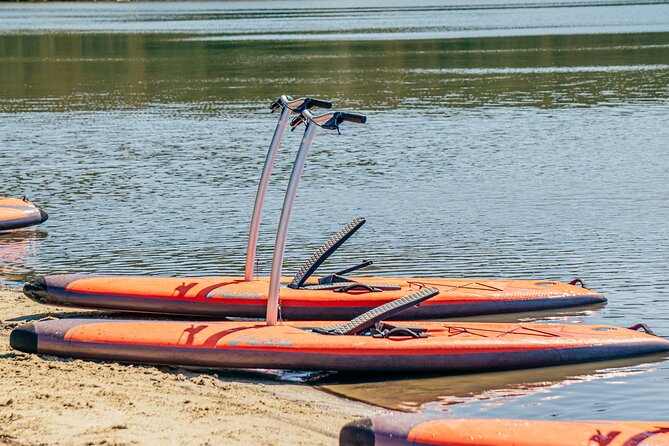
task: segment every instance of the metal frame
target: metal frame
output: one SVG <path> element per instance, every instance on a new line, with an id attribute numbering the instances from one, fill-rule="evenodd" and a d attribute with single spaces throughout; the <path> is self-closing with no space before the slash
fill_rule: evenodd
<path id="1" fill-rule="evenodd" d="M 308 154 L 311 148 L 317 126 L 312 120 L 313 116 L 307 109 L 301 112 L 308 121 L 295 161 L 285 196 L 278 228 L 276 238 L 271 270 L 268 297 L 266 317 L 267 325 L 270 326 L 276 325 L 278 317 L 278 305 L 282 268 L 289 224 L 293 206 L 301 177 L 303 172 Z"/>
<path id="2" fill-rule="evenodd" d="M 258 236 L 263 207 L 269 182 L 269 179 L 284 131 L 288 124 L 291 112 L 296 112 L 301 113 L 313 106 L 324 108 L 332 108 L 331 102 L 309 97 L 301 98 L 294 100 L 290 97 L 282 94 L 270 107 L 272 111 L 281 108 L 282 112 L 269 148 L 259 183 L 253 210 L 248 240 L 244 281 L 252 281 L 254 277 L 254 268 Z M 299 118 L 303 118 L 302 114 Z"/>
<path id="3" fill-rule="evenodd" d="M 270 175 L 274 164 L 285 129 L 288 124 L 292 110 L 285 105 L 291 100 L 287 96 L 282 95 L 279 100 L 282 104 L 282 109 L 280 118 L 278 122 L 268 151 L 258 187 L 250 226 L 246 257 L 245 274 L 244 280 L 248 282 L 253 280 L 254 276 L 254 268 L 259 230 L 264 202 L 269 182 Z"/>
<path id="4" fill-rule="evenodd" d="M 295 161 L 284 200 L 276 238 L 271 270 L 266 315 L 267 326 L 272 326 L 277 324 L 279 305 L 279 295 L 281 283 L 281 275 L 289 224 L 293 206 L 308 154 L 311 148 L 317 126 L 326 129 L 339 131 L 339 124 L 344 121 L 363 123 L 366 121 L 366 116 L 341 112 L 330 112 L 315 117 L 307 108 L 302 108 L 300 117 L 291 124 L 295 128 L 302 122 L 306 123 L 306 128 Z"/>

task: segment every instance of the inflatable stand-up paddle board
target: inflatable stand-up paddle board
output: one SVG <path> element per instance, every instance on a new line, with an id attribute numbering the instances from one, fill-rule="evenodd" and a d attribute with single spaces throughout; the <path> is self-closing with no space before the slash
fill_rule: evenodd
<path id="1" fill-rule="evenodd" d="M 32 203 L 26 198 L 20 199 L 14 198 L 0 197 L 0 231 L 23 228 L 44 223 L 48 218 L 47 213 L 39 207 Z"/>
<path id="2" fill-rule="evenodd" d="M 282 318 L 294 320 L 334 320 L 349 319 L 370 309 L 426 287 L 434 287 L 440 290 L 440 296 L 426 304 L 407 311 L 406 317 L 414 319 L 439 318 L 471 315 L 543 310 L 606 302 L 604 295 L 588 289 L 580 278 L 567 283 L 548 280 L 494 280 L 480 279 L 351 277 L 351 273 L 370 265 L 370 261 L 318 278 L 313 276 L 319 266 L 365 223 L 365 218 L 357 218 L 348 224 L 313 254 L 292 278 L 280 278 Z M 258 188 L 250 228 L 244 277 L 188 277 L 166 278 L 132 277 L 95 277 L 73 274 L 40 277 L 26 284 L 23 293 L 37 302 L 59 306 L 212 317 L 217 318 L 231 316 L 259 318 L 263 316 L 268 302 L 269 278 L 254 278 L 254 267 L 260 218 L 270 174 L 282 135 L 292 111 L 301 113 L 313 106 L 331 108 L 330 102 L 307 98 L 293 101 L 283 96 L 272 105 L 272 109 L 282 110 L 267 156 Z M 330 113 L 313 125 L 328 129 L 338 129 L 342 119 L 360 121 L 360 115 L 338 113 L 337 117 Z M 297 190 L 301 172 L 291 178 L 288 191 Z M 304 120 L 300 114 L 291 124 L 294 128 Z M 293 200 L 284 202 L 284 214 L 293 204 Z M 302 151 L 304 158 L 296 158 L 296 163 L 304 162 L 307 152 Z M 312 135 L 300 145 L 311 145 Z"/>
<path id="3" fill-rule="evenodd" d="M 669 422 L 655 421 L 547 421 L 500 419 L 449 419 L 442 416 L 430 414 L 397 414 L 358 420 L 345 425 L 340 432 L 339 446 L 538 446 L 669 446 Z"/>
<path id="4" fill-rule="evenodd" d="M 70 319 L 41 321 L 14 329 L 9 338 L 12 348 L 25 352 L 95 360 L 106 360 L 135 363 L 224 368 L 258 368 L 304 370 L 326 370 L 356 372 L 466 372 L 538 367 L 604 360 L 669 351 L 669 341 L 650 334 L 630 329 L 598 325 L 581 325 L 426 322 L 409 321 L 386 323 L 386 319 L 437 294 L 439 290 L 428 288 L 384 305 L 348 322 L 332 323 L 321 321 L 284 322 L 268 326 L 261 322 L 157 321 Z"/>
<path id="5" fill-rule="evenodd" d="M 391 372 L 457 372 L 535 367 L 602 360 L 669 351 L 669 341 L 653 335 L 642 325 L 629 329 L 606 326 L 571 325 L 460 323 L 432 322 L 384 322 L 400 313 L 439 295 L 439 289 L 429 286 L 379 306 L 347 322 L 331 323 L 321 321 L 279 322 L 279 292 L 285 244 L 292 206 L 316 126 L 335 129 L 343 121 L 364 122 L 365 116 L 338 112 L 313 117 L 307 109 L 301 112 L 308 122 L 287 190 L 277 232 L 268 292 L 266 322 L 146 321 L 73 319 L 43 321 L 13 329 L 10 338 L 11 346 L 20 351 L 96 360 L 208 367 L 346 371 L 368 373 L 372 371 Z M 637 330 L 644 327 L 646 334 Z"/>

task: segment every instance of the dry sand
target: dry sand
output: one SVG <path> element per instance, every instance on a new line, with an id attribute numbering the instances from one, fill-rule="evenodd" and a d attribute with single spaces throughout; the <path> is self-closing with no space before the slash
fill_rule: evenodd
<path id="1" fill-rule="evenodd" d="M 27 321 L 48 317 L 63 317 L 69 312 L 33 303 L 17 290 L 0 286 L 0 444 L 15 445 L 124 445 L 128 444 L 223 445 L 335 445 L 340 426 L 353 419 L 387 412 L 364 404 L 343 399 L 321 392 L 306 385 L 287 383 L 240 372 L 204 373 L 161 367 L 126 365 L 62 359 L 51 356 L 36 356 L 13 351 L 9 345 L 9 334 L 12 328 Z"/>

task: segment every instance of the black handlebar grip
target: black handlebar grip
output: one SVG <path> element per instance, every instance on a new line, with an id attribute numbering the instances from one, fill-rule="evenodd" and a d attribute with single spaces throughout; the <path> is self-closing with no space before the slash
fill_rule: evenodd
<path id="1" fill-rule="evenodd" d="M 306 107 L 307 108 L 316 107 L 325 109 L 329 109 L 333 106 L 332 102 L 314 98 L 307 98 L 305 102 L 307 102 Z"/>
<path id="2" fill-rule="evenodd" d="M 361 114 L 354 113 L 350 113 L 342 112 L 339 116 L 339 120 L 342 121 L 346 121 L 363 124 L 366 122 L 366 116 Z"/>

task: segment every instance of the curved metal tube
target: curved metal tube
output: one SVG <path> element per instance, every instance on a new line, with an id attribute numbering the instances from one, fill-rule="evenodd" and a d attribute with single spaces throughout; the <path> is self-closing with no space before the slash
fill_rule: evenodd
<path id="1" fill-rule="evenodd" d="M 266 315 L 267 325 L 270 326 L 276 325 L 278 317 L 278 305 L 282 268 L 289 224 L 293 206 L 297 192 L 299 184 L 314 137 L 316 125 L 313 121 L 309 120 L 298 151 L 285 196 L 276 238 L 271 271 Z"/>
<path id="2" fill-rule="evenodd" d="M 284 106 L 270 145 L 260 179 L 257 192 L 250 226 L 246 257 L 245 274 L 244 280 L 248 282 L 253 280 L 254 276 L 254 267 L 256 255 L 256 249 L 263 206 L 271 173 L 284 131 L 290 119 L 291 111 L 288 107 Z M 284 105 L 289 101 L 286 96 L 282 95 L 280 99 Z"/>

